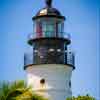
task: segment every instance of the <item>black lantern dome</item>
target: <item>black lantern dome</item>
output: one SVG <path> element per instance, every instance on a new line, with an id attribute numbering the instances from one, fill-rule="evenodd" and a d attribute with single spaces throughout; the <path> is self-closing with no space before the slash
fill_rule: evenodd
<path id="1" fill-rule="evenodd" d="M 60 18 L 65 20 L 65 17 L 61 15 L 60 11 L 55 8 L 52 7 L 52 0 L 46 0 L 46 7 L 41 9 L 42 10 L 38 10 L 40 11 L 36 14 L 37 15 L 33 17 L 33 20 L 43 17 L 53 17 Z"/>

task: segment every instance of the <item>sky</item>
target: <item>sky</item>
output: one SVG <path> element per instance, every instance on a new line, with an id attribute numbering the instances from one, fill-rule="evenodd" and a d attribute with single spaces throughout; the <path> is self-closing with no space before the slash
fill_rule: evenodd
<path id="1" fill-rule="evenodd" d="M 65 28 L 65 32 L 70 33 L 71 35 L 72 45 L 71 45 L 75 53 L 75 65 L 76 69 L 73 71 L 72 76 L 72 89 L 73 95 L 84 95 L 88 93 L 89 94 L 96 97 L 98 99 L 96 100 L 100 100 L 100 92 L 99 88 L 100 80 L 99 74 L 100 76 L 100 71 L 99 54 L 100 56 L 99 49 L 100 51 L 99 44 L 99 13 L 100 1 L 98 0 L 53 0 L 53 6 L 61 11 L 62 15 L 66 16 Z M 0 81 L 11 81 L 15 80 L 26 79 L 26 73 L 24 69 L 23 70 L 24 62 L 24 52 L 28 51 L 27 41 L 27 37 L 29 33 L 31 33 L 33 29 L 33 25 L 32 18 L 36 13 L 39 9 L 43 8 L 45 4 L 43 0 L 0 0 Z"/>

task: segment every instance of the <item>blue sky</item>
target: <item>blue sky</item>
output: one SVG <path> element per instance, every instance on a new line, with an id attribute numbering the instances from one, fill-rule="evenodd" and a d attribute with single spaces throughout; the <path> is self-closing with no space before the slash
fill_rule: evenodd
<path id="1" fill-rule="evenodd" d="M 73 71 L 72 78 L 72 87 L 73 95 L 85 94 L 88 93 L 98 98 L 100 97 L 99 92 L 99 85 L 100 81 L 99 77 L 100 73 L 99 62 L 99 50 L 100 50 L 98 46 L 99 42 L 99 34 L 98 27 L 99 21 L 98 23 L 99 18 L 98 11 L 100 3 L 100 1 L 98 0 L 53 0 L 53 5 L 61 11 L 64 16 L 66 16 L 65 28 L 65 32 L 67 32 L 71 34 L 72 38 L 72 47 L 74 50 L 76 54 L 76 62 L 75 67 L 76 65 L 76 70 Z M 40 8 L 44 7 L 44 0 L 0 0 L 0 81 L 7 80 L 11 81 L 13 80 L 22 79 L 26 79 L 26 74 L 23 68 L 24 61 L 23 56 L 24 58 L 24 52 L 29 49 L 27 49 L 27 35 L 32 32 L 33 27 L 32 24 L 32 18 Z"/>

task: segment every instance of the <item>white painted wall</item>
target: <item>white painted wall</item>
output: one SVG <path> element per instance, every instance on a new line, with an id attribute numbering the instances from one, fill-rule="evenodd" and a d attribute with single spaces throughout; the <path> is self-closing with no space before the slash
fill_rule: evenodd
<path id="1" fill-rule="evenodd" d="M 27 75 L 27 82 L 28 86 L 31 86 L 35 92 L 47 97 L 51 99 L 49 100 L 66 100 L 66 98 L 72 95 L 71 88 L 69 86 L 69 82 L 71 78 L 72 71 L 72 67 L 71 67 L 67 65 L 57 64 L 43 64 L 39 65 L 35 65 L 31 66 L 26 69 Z M 40 81 L 42 78 L 45 79 L 45 84 L 43 85 L 41 85 Z"/>

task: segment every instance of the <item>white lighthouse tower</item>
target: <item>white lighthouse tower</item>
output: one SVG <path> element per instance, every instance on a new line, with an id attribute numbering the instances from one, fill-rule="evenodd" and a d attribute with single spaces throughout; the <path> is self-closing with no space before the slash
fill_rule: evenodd
<path id="1" fill-rule="evenodd" d="M 70 50 L 69 52 L 68 45 L 72 44 L 71 43 L 71 40 L 68 34 L 64 32 L 64 25 L 65 17 L 61 15 L 61 14 L 57 9 L 52 7 L 52 0 L 46 0 L 46 7 L 40 10 L 39 11 L 32 19 L 34 23 L 33 32 L 30 36 L 28 40 L 28 44 L 32 47 L 31 54 L 30 52 L 25 54 L 24 61 L 24 69 L 26 70 L 27 76 L 27 84 L 33 88 L 33 91 L 48 98 L 50 99 L 48 100 L 66 100 L 66 98 L 72 96 L 71 85 L 71 78 L 72 72 L 75 67 L 74 66 L 74 55 Z"/>

